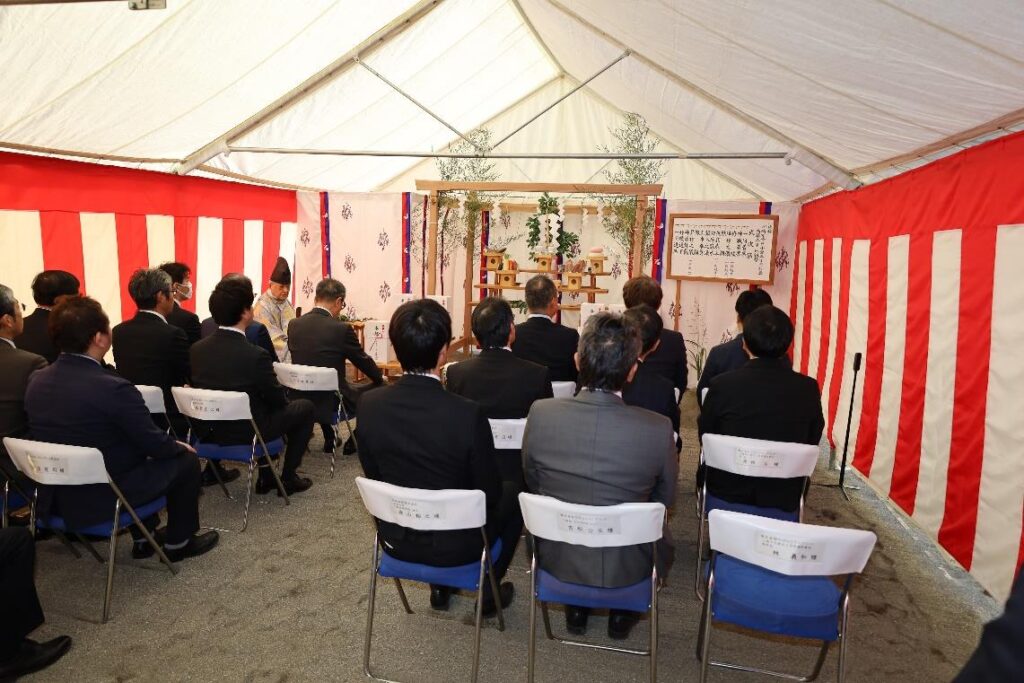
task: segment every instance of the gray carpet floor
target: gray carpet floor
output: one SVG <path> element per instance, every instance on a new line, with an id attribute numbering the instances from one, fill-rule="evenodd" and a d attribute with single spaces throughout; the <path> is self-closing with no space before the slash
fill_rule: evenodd
<path id="1" fill-rule="evenodd" d="M 340 458 L 333 480 L 317 435 L 303 468 L 316 484 L 286 507 L 276 495 L 256 496 L 247 532 L 223 534 L 220 546 L 207 555 L 181 563 L 179 575 L 172 576 L 155 560 L 132 562 L 126 538 L 121 540 L 111 622 L 99 625 L 105 568 L 87 556 L 76 560 L 60 543 L 50 540 L 38 544 L 37 583 L 48 621 L 35 635 L 37 639 L 70 633 L 74 648 L 56 665 L 30 679 L 41 681 L 363 681 L 361 666 L 373 529 L 352 481 L 361 471 L 356 457 Z M 880 537 L 875 553 L 852 591 L 847 681 L 937 682 L 950 680 L 975 647 L 981 625 L 1001 610 L 978 586 L 854 477 L 862 486 L 847 503 L 836 489 L 813 486 L 808 499 L 808 522 L 872 529 Z M 471 663 L 472 599 L 459 595 L 448 613 L 432 613 L 426 588 L 409 584 L 407 591 L 416 615 L 406 616 L 392 584 L 380 585 L 373 654 L 377 674 L 410 682 L 467 680 Z M 676 561 L 661 596 L 659 680 L 694 681 L 699 673 L 694 651 L 701 607 L 693 590 L 696 525 L 692 487 L 697 446 L 694 430 L 686 430 L 678 499 L 670 524 L 677 546 Z M 481 681 L 520 681 L 526 679 L 529 574 L 522 546 L 508 576 L 517 590 L 503 633 L 489 620 L 482 634 Z M 539 629 L 537 681 L 648 681 L 647 662 L 640 658 L 568 647 L 544 639 Z M 736 628 L 715 628 L 712 643 L 714 657 L 805 673 L 813 663 L 817 645 L 780 638 L 756 636 Z M 241 523 L 242 503 L 227 500 L 217 489 L 207 489 L 200 503 L 203 524 L 234 527 Z M 760 680 L 748 674 L 712 669 L 709 681 Z M 594 615 L 588 638 L 606 644 L 606 618 Z M 642 621 L 629 640 L 638 647 L 646 643 L 648 623 Z M 831 651 L 821 680 L 835 680 L 836 655 Z M 691 396 L 684 401 L 683 425 L 694 425 Z M 815 481 L 834 481 L 824 456 Z M 553 628 L 564 629 L 562 611 L 554 610 Z M 238 498 L 241 479 L 230 486 Z"/>

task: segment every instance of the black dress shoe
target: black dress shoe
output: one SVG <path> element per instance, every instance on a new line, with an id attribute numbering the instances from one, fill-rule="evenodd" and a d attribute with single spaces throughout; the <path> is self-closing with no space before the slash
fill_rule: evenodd
<path id="1" fill-rule="evenodd" d="M 304 477 L 296 476 L 289 478 L 283 478 L 282 482 L 285 492 L 289 495 L 303 492 L 309 489 L 312 485 L 311 479 Z M 277 491 L 279 497 L 282 495 L 278 489 L 276 483 L 271 476 L 266 479 L 261 478 L 257 483 L 256 488 L 256 493 L 261 494 L 265 494 L 271 491 Z"/>
<path id="2" fill-rule="evenodd" d="M 354 438 L 350 436 L 344 444 L 342 451 L 343 455 L 350 455 L 355 454 L 357 450 L 356 443 Z"/>
<path id="3" fill-rule="evenodd" d="M 155 554 L 155 550 L 151 544 L 143 537 L 143 538 L 134 542 L 131 553 L 133 559 L 139 560 L 149 558 Z M 161 528 L 156 530 L 151 530 L 151 533 L 158 545 L 163 545 L 165 538 L 165 528 Z"/>
<path id="4" fill-rule="evenodd" d="M 448 611 L 450 604 L 450 598 L 452 591 L 450 587 L 431 584 L 430 603 L 432 609 L 440 611 Z"/>
<path id="5" fill-rule="evenodd" d="M 590 609 L 586 607 L 582 607 L 570 605 L 566 605 L 565 618 L 567 631 L 571 634 L 579 636 L 585 635 L 587 629 L 587 625 Z"/>
<path id="6" fill-rule="evenodd" d="M 193 535 L 184 547 L 173 549 L 164 547 L 164 551 L 166 555 L 171 562 L 179 562 L 185 559 L 198 556 L 204 554 L 212 549 L 219 543 L 219 535 L 217 531 L 210 530 L 204 533 L 198 533 Z"/>
<path id="7" fill-rule="evenodd" d="M 202 486 L 206 487 L 218 485 L 218 481 L 214 472 L 215 468 L 219 474 L 221 481 L 226 484 L 238 479 L 241 473 L 240 470 L 232 468 L 228 469 L 218 463 L 211 461 L 202 473 Z"/>
<path id="8" fill-rule="evenodd" d="M 19 645 L 14 655 L 4 661 L 0 661 L 0 681 L 12 681 L 21 676 L 27 675 L 45 668 L 59 660 L 70 648 L 72 642 L 70 636 L 60 636 L 44 643 L 39 643 L 26 638 Z"/>
<path id="9" fill-rule="evenodd" d="M 514 597 L 514 585 L 510 582 L 504 582 L 499 587 L 499 596 L 502 609 L 506 609 L 511 603 Z M 488 618 L 494 616 L 498 610 L 490 590 L 485 591 L 482 611 L 483 617 Z"/>
<path id="10" fill-rule="evenodd" d="M 615 610 L 611 610 L 609 615 L 608 628 L 608 637 L 615 640 L 624 640 L 628 637 L 632 629 L 638 621 L 638 615 L 634 612 Z"/>

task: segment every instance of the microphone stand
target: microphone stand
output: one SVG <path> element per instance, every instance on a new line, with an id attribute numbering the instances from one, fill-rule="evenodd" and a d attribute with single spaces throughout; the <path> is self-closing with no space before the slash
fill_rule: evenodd
<path id="1" fill-rule="evenodd" d="M 856 393 L 857 379 L 861 366 L 862 354 L 859 352 L 854 354 L 853 368 L 854 372 L 846 427 L 845 432 L 845 438 L 838 484 L 821 484 L 821 486 L 828 487 L 838 487 L 844 498 L 848 501 L 851 500 L 846 490 L 859 490 L 858 486 L 845 486 L 845 477 L 847 466 L 848 451 L 853 410 Z"/>

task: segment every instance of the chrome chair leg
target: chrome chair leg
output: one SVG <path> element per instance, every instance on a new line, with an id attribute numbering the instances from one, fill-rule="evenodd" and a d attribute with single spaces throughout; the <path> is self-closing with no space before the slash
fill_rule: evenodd
<path id="1" fill-rule="evenodd" d="M 710 664 L 710 656 L 709 656 L 711 632 L 711 623 L 712 619 L 711 608 L 712 601 L 710 596 L 714 586 L 714 573 L 713 570 L 709 573 L 707 588 L 707 598 L 705 601 L 702 620 L 700 638 L 701 639 L 700 646 L 699 657 L 701 661 L 701 666 L 699 679 L 700 683 L 706 683 L 708 671 Z"/>
<path id="2" fill-rule="evenodd" d="M 274 465 L 262 436 L 258 429 L 253 419 L 252 424 L 255 434 L 263 451 L 263 455 L 274 478 L 278 489 L 281 495 L 284 499 L 285 505 L 290 505 L 289 497 L 285 489 L 282 481 Z M 282 454 L 280 459 L 284 460 L 284 455 Z"/>
<path id="3" fill-rule="evenodd" d="M 706 596 L 701 592 L 703 582 L 703 552 L 705 540 L 705 533 L 706 521 L 703 509 L 701 515 L 698 521 L 698 531 L 696 557 L 695 585 L 694 587 L 697 598 L 703 602 Z"/>
<path id="4" fill-rule="evenodd" d="M 101 623 L 107 623 L 109 616 L 110 606 L 116 562 L 116 551 L 119 527 L 119 519 L 121 507 L 121 502 L 119 498 L 115 503 L 114 515 L 111 534 L 109 542 L 109 555 L 106 587 L 103 604 L 102 619 Z"/>
<path id="5" fill-rule="evenodd" d="M 847 592 L 844 596 L 841 616 L 841 620 L 839 636 L 839 649 L 837 671 L 837 683 L 844 683 L 845 679 L 845 665 L 847 646 L 847 631 L 848 621 L 849 593 Z"/>
<path id="6" fill-rule="evenodd" d="M 487 549 L 486 544 L 480 560 L 480 571 L 478 577 L 478 586 L 476 600 L 475 633 L 474 642 L 473 665 L 471 679 L 472 683 L 477 683 L 478 678 L 481 632 L 482 628 L 484 589 L 484 582 L 486 570 Z M 500 603 L 500 598 L 496 593 L 493 597 L 496 603 Z"/>
<path id="7" fill-rule="evenodd" d="M 366 676 L 374 680 L 379 680 L 372 672 L 370 668 L 370 660 L 373 622 L 375 605 L 376 587 L 379 558 L 379 540 L 375 535 L 371 566 L 369 591 L 368 596 L 368 605 L 366 633 L 364 644 L 363 669 Z M 402 592 L 403 600 L 404 602 L 404 592 Z"/>
<path id="8" fill-rule="evenodd" d="M 0 528 L 4 529 L 8 528 L 8 508 L 9 486 L 9 481 L 5 479 L 3 484 L 2 497 L 2 509 L 0 509 Z"/>
<path id="9" fill-rule="evenodd" d="M 82 555 L 64 533 L 59 531 L 54 531 L 55 535 L 62 544 L 73 554 L 76 559 L 81 559 Z"/>
<path id="10" fill-rule="evenodd" d="M 498 630 L 503 632 L 505 629 L 503 610 L 501 603 L 499 585 L 495 574 L 493 562 L 490 550 L 490 544 L 485 532 L 481 531 L 484 545 L 482 561 L 485 562 L 486 573 L 495 603 L 497 612 L 498 626 Z M 482 582 L 479 585 L 479 590 L 483 591 L 484 586 Z"/>
<path id="11" fill-rule="evenodd" d="M 528 652 L 528 683 L 533 683 L 534 679 L 536 650 L 536 609 L 537 605 L 536 590 L 536 558 L 533 554 L 531 561 L 530 603 L 529 641 Z"/>
<path id="12" fill-rule="evenodd" d="M 340 430 L 338 424 L 333 424 L 332 429 L 334 436 L 334 441 L 331 453 L 330 478 L 333 479 L 335 474 L 337 449 L 340 439 Z"/>
<path id="13" fill-rule="evenodd" d="M 414 614 L 406 595 L 404 588 L 400 580 L 397 577 L 393 579 L 404 608 L 407 614 Z"/>
<path id="14" fill-rule="evenodd" d="M 650 677 L 651 683 L 656 683 L 657 679 L 658 613 L 658 588 L 656 565 L 652 575 L 651 604 L 650 617 L 650 643 L 649 647 L 650 651 Z"/>
<path id="15" fill-rule="evenodd" d="M 86 549 L 89 553 L 98 563 L 103 564 L 105 560 L 99 554 L 91 542 L 78 533 L 73 534 Z"/>
<path id="16" fill-rule="evenodd" d="M 243 513 L 243 524 L 239 532 L 244 532 L 247 527 L 249 511 L 250 507 L 254 484 L 253 479 L 254 470 L 256 465 L 254 457 L 249 459 L 248 472 L 245 503 Z"/>

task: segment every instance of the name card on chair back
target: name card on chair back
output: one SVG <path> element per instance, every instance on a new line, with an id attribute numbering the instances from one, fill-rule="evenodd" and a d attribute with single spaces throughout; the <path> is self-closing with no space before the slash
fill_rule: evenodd
<path id="1" fill-rule="evenodd" d="M 280 384 L 286 388 L 302 391 L 339 391 L 337 370 L 330 368 L 274 362 L 274 370 Z"/>
<path id="2" fill-rule="evenodd" d="M 410 528 L 426 531 L 459 530 L 483 527 L 486 522 L 486 497 L 482 491 L 454 489 L 431 490 L 403 487 L 358 476 L 355 481 L 364 505 L 371 515 L 379 520 Z"/>
<path id="3" fill-rule="evenodd" d="M 494 448 L 499 450 L 506 449 L 521 449 L 524 434 L 527 422 L 525 418 L 519 419 L 488 419 L 492 433 Z"/>
<path id="4" fill-rule="evenodd" d="M 97 449 L 84 447 L 56 444 L 7 437 L 2 440 L 5 448 L 18 469 L 32 480 L 40 484 L 52 485 L 107 484 L 109 480 L 101 452 Z"/>
<path id="5" fill-rule="evenodd" d="M 192 419 L 216 421 L 251 420 L 251 412 L 248 394 L 241 392 L 225 391 L 180 387 L 172 387 L 172 395 L 180 412 L 187 417 Z"/>
<path id="6" fill-rule="evenodd" d="M 740 475 L 779 478 L 809 477 L 813 472 L 820 454 L 818 446 L 784 442 L 779 442 L 713 434 L 704 434 L 702 440 L 702 453 L 706 466 Z"/>
<path id="7" fill-rule="evenodd" d="M 664 530 L 665 508 L 661 503 L 628 503 L 606 506 L 581 505 L 563 502 L 551 497 L 520 492 L 519 499 L 526 528 L 534 537 L 589 547 L 618 547 L 655 542 L 661 538 Z"/>

